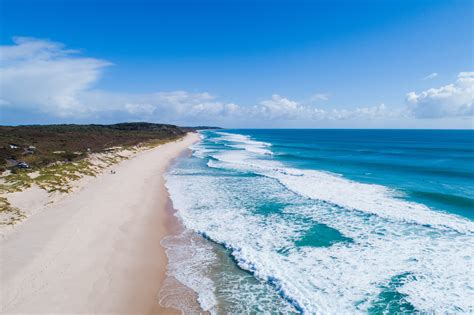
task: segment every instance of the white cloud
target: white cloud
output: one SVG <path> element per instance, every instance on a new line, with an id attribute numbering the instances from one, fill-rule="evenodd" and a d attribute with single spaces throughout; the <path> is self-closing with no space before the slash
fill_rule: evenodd
<path id="1" fill-rule="evenodd" d="M 327 110 L 294 101 L 276 94 L 252 107 L 243 107 L 236 104 L 219 101 L 212 95 L 206 92 L 192 93 L 185 91 L 178 91 L 138 94 L 132 94 L 102 91 L 94 88 L 105 67 L 112 65 L 108 61 L 82 57 L 78 51 L 66 49 L 63 44 L 45 40 L 19 37 L 14 39 L 14 45 L 0 46 L 2 64 L 0 68 L 2 79 L 0 85 L 1 90 L 0 106 L 36 110 L 51 115 L 65 118 L 90 117 L 97 117 L 117 114 L 128 119 L 143 119 L 180 122 L 221 121 L 251 120 L 255 121 L 314 120 L 374 119 L 387 116 L 388 110 L 383 106 L 360 108 L 353 110 Z M 312 96 L 310 102 L 318 100 L 327 100 L 329 95 L 320 93 Z"/>
<path id="2" fill-rule="evenodd" d="M 355 109 L 351 110 L 342 109 L 342 110 L 335 109 L 327 112 L 326 115 L 329 119 L 336 120 L 378 120 L 395 119 L 407 117 L 408 113 L 403 109 L 393 109 L 388 107 L 384 104 L 374 106 L 366 107 L 359 107 Z"/>
<path id="3" fill-rule="evenodd" d="M 296 118 L 303 109 L 297 102 L 288 99 L 280 96 L 281 95 L 274 94 L 270 100 L 265 100 L 260 102 L 260 106 L 254 107 L 254 115 L 260 115 L 265 118 L 270 119 L 279 119 L 283 118 L 288 119 Z"/>
<path id="4" fill-rule="evenodd" d="M 458 74 L 458 78 L 470 78 L 474 77 L 474 72 L 461 72 Z"/>
<path id="5" fill-rule="evenodd" d="M 406 99 L 411 111 L 416 118 L 440 118 L 445 117 L 468 116 L 474 115 L 474 72 L 460 72 L 455 83 L 437 88 L 432 88 L 419 93 L 413 92 L 408 93 Z"/>
<path id="6" fill-rule="evenodd" d="M 274 94 L 271 99 L 262 101 L 259 106 L 254 106 L 248 115 L 257 119 L 278 120 L 333 120 L 365 120 L 388 119 L 405 117 L 407 114 L 405 110 L 397 109 L 391 109 L 383 104 L 377 106 L 367 107 L 360 107 L 353 109 L 325 109 L 310 105 L 298 103 L 276 94 Z"/>
<path id="7" fill-rule="evenodd" d="M 31 112 L 39 112 L 69 121 L 79 118 L 93 118 L 100 121 L 101 117 L 124 120 L 144 120 L 186 124 L 210 124 L 264 126 L 266 122 L 274 122 L 284 127 L 286 121 L 305 122 L 309 125 L 314 121 L 382 121 L 408 118 L 411 113 L 415 117 L 435 117 L 472 115 L 474 72 L 459 73 L 456 83 L 436 89 L 432 89 L 419 93 L 412 92 L 407 95 L 408 109 L 392 109 L 384 105 L 371 106 L 348 109 L 329 109 L 314 105 L 321 101 L 329 100 L 328 94 L 318 93 L 303 103 L 276 94 L 254 106 L 244 106 L 220 100 L 206 92 L 175 91 L 150 93 L 121 93 L 99 90 L 95 87 L 105 68 L 112 64 L 108 61 L 82 56 L 79 51 L 66 49 L 63 44 L 50 41 L 30 38 L 14 38 L 14 43 L 10 45 L 0 46 L 0 107 Z"/>
<path id="8" fill-rule="evenodd" d="M 239 111 L 240 107 L 232 103 L 220 102 L 213 96 L 208 93 L 192 93 L 185 91 L 179 91 L 137 94 L 121 94 L 95 90 L 83 93 L 79 99 L 81 103 L 87 104 L 97 113 L 110 112 L 117 111 L 129 114 L 134 118 L 149 119 L 153 120 L 156 118 L 162 121 L 196 121 L 206 119 L 218 119 L 236 115 Z"/>
<path id="9" fill-rule="evenodd" d="M 152 115 L 156 109 L 156 106 L 155 106 L 151 104 L 143 103 L 145 104 L 129 103 L 125 103 L 125 108 L 129 113 L 133 114 L 144 115 L 142 114 L 148 115 Z"/>
<path id="10" fill-rule="evenodd" d="M 63 44 L 56 42 L 27 37 L 14 37 L 13 41 L 15 45 L 10 45 L 0 46 L 1 48 L 0 61 L 5 62 L 16 62 L 24 60 L 49 60 L 55 57 L 62 57 L 80 52 L 75 50 L 65 50 Z"/>
<path id="11" fill-rule="evenodd" d="M 329 95 L 325 93 L 316 93 L 311 96 L 310 101 L 325 101 L 329 100 Z"/>
<path id="12" fill-rule="evenodd" d="M 430 80 L 436 78 L 438 75 L 438 73 L 434 72 L 424 77 L 423 80 Z"/>
<path id="13" fill-rule="evenodd" d="M 21 37 L 15 37 L 12 45 L 0 46 L 1 57 L 0 76 L 0 106 L 28 110 L 35 110 L 51 115 L 65 118 L 97 116 L 111 112 L 128 114 L 135 118 L 151 118 L 154 114 L 161 120 L 198 117 L 206 114 L 220 116 L 225 116 L 236 112 L 236 105 L 219 102 L 210 93 L 191 93 L 184 91 L 180 91 L 139 94 L 114 93 L 93 89 L 105 67 L 110 66 L 110 62 L 93 58 L 87 58 L 80 56 L 78 51 L 65 49 L 63 44 L 45 40 Z"/>
<path id="14" fill-rule="evenodd" d="M 77 57 L 74 51 L 64 49 L 63 45 L 48 41 L 21 37 L 14 39 L 14 46 L 0 46 L 2 64 L 0 70 L 1 75 L 0 88 L 2 103 L 7 103 L 26 108 L 40 108 L 46 112 L 53 112 L 60 116 L 64 116 L 88 111 L 78 100 L 79 95 L 90 88 L 98 79 L 103 68 L 111 64 L 102 60 L 91 58 Z"/>

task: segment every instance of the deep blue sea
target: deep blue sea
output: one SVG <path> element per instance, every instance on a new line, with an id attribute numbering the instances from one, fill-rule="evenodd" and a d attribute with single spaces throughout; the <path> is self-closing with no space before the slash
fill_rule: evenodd
<path id="1" fill-rule="evenodd" d="M 473 313 L 474 307 L 474 131 L 408 130 L 279 130 L 222 130 L 201 132 L 202 140 L 192 147 L 192 155 L 180 158 L 167 175 L 167 185 L 178 217 L 186 228 L 182 234 L 167 238 L 163 243 L 167 248 L 170 264 L 169 274 L 186 287 L 196 292 L 201 309 L 213 313 L 334 314 Z"/>

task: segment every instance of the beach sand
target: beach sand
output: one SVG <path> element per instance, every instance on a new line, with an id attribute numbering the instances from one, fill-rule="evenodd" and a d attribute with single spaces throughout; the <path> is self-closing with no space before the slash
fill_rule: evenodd
<path id="1" fill-rule="evenodd" d="M 172 228 L 169 208 L 169 200 L 162 176 L 170 162 L 200 137 L 190 133 L 182 140 L 139 153 L 134 157 L 114 166 L 115 174 L 105 173 L 91 180 L 84 187 L 37 213 L 3 237 L 0 241 L 0 278 L 0 304 L 2 313 L 100 313 L 145 314 L 150 313 L 171 314 L 177 311 L 162 308 L 158 303 L 159 288 L 165 278 L 167 259 L 160 241 Z"/>

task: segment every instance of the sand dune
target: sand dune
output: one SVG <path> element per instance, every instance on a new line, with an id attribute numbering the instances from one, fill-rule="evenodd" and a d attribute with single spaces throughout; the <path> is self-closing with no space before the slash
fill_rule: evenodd
<path id="1" fill-rule="evenodd" d="M 115 174 L 105 173 L 90 181 L 85 187 L 37 213 L 0 240 L 1 256 L 1 311 L 7 313 L 171 313 L 159 307 L 157 296 L 166 271 L 166 256 L 159 240 L 167 233 L 167 223 L 170 219 L 166 208 L 169 201 L 162 175 L 171 161 L 199 138 L 197 134 L 189 134 L 182 140 L 140 153 L 135 157 L 114 166 Z"/>

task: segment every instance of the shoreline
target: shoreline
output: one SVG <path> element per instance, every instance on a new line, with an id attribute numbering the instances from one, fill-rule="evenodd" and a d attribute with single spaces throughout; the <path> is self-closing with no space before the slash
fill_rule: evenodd
<path id="1" fill-rule="evenodd" d="M 172 310 L 177 312 L 177 314 L 208 314 L 202 309 L 198 300 L 199 294 L 175 278 L 169 270 L 170 264 L 169 252 L 171 248 L 167 247 L 165 243 L 168 239 L 178 237 L 184 233 L 187 229 L 186 228 L 177 215 L 178 211 L 173 205 L 173 201 L 166 185 L 166 179 L 164 186 L 168 200 L 166 208 L 167 222 L 167 235 L 160 239 L 160 244 L 165 252 L 167 263 L 164 277 L 158 296 L 160 308 L 167 310 Z M 171 162 L 168 168 L 168 170 L 177 159 L 188 157 L 192 154 L 190 150 L 184 150 L 176 157 Z M 159 313 L 158 308 L 156 313 Z"/>
<path id="2" fill-rule="evenodd" d="M 165 186 L 163 176 L 170 164 L 192 144 L 199 140 L 198 135 L 189 133 L 182 139 L 143 152 L 114 166 L 115 174 L 104 173 L 93 179 L 82 189 L 67 196 L 57 203 L 37 213 L 0 240 L 1 248 L 1 312 L 37 312 L 60 313 L 68 312 L 107 313 L 137 313 L 141 314 L 162 313 L 181 313 L 177 310 L 161 307 L 158 296 L 166 275 L 167 261 L 165 250 L 159 242 L 176 228 L 171 201 Z"/>

